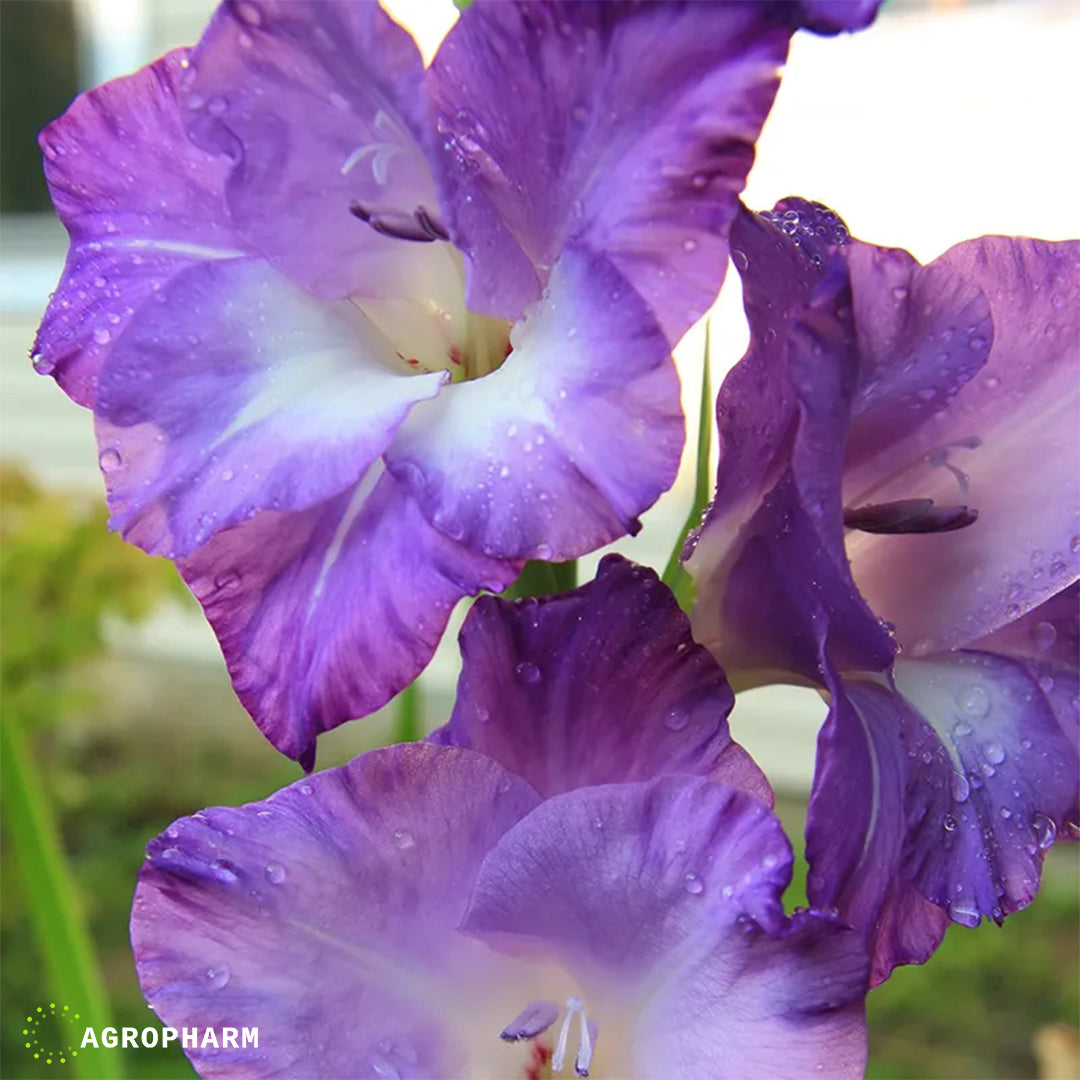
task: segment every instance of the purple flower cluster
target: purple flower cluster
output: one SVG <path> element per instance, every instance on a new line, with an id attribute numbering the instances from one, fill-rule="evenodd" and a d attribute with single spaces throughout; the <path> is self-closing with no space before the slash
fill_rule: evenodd
<path id="1" fill-rule="evenodd" d="M 866 1059 L 865 994 L 897 965 L 927 960 L 951 922 L 999 921 L 1034 898 L 1046 849 L 1078 828 L 1080 496 L 1080 245 L 991 236 L 959 245 L 932 263 L 852 239 L 837 213 L 795 197 L 756 215 L 738 201 L 793 32 L 860 30 L 875 18 L 877 2 L 605 3 L 477 2 L 467 7 L 426 71 L 413 41 L 373 3 L 238 0 L 222 4 L 199 44 L 85 95 L 41 135 L 48 180 L 72 248 L 35 344 L 35 366 L 94 414 L 113 527 L 147 552 L 173 559 L 215 628 L 238 696 L 271 743 L 311 771 L 319 733 L 383 706 L 423 670 L 461 598 L 505 590 L 528 560 L 569 561 L 639 528 L 638 518 L 673 481 L 685 439 L 672 347 L 714 301 L 730 258 L 741 275 L 752 344 L 717 397 L 720 457 L 715 498 L 682 558 L 697 588 L 691 620 L 653 572 L 609 555 L 590 584 L 546 599 L 478 598 L 461 630 L 462 671 L 451 720 L 424 741 L 375 750 L 240 809 L 214 808 L 180 820 L 150 844 L 134 900 L 131 937 L 144 994 L 169 1026 L 260 1026 L 262 1046 L 189 1051 L 203 1077 L 538 1077 L 562 1072 L 640 1078 L 860 1076 Z M 790 680 L 828 694 L 806 834 L 809 908 L 784 912 L 793 859 L 763 774 L 727 730 L 734 696 L 724 671 L 738 687 Z"/>

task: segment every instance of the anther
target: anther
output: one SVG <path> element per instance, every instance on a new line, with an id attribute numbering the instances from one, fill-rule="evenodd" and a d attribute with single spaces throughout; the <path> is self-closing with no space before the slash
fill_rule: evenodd
<path id="1" fill-rule="evenodd" d="M 899 500 L 880 504 L 870 504 L 855 508 L 845 508 L 843 518 L 845 527 L 869 533 L 891 535 L 925 533 L 937 533 L 957 530 L 973 524 L 978 519 L 978 510 L 964 506 L 936 506 L 931 498 Z"/>
<path id="2" fill-rule="evenodd" d="M 557 1004 L 547 1001 L 530 1002 L 521 1013 L 504 1028 L 500 1035 L 503 1040 L 512 1042 L 535 1037 L 548 1029 L 558 1017 L 560 1009 Z"/>

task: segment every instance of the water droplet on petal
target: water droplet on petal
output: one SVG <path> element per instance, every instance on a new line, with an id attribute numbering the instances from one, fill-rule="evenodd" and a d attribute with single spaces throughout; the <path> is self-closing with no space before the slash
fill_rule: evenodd
<path id="1" fill-rule="evenodd" d="M 119 468 L 122 463 L 122 459 L 120 453 L 114 448 L 107 448 L 99 454 L 99 465 L 102 471 L 107 473 Z"/>
<path id="2" fill-rule="evenodd" d="M 898 301 L 904 300 L 908 295 L 908 288 L 901 286 L 897 286 L 892 289 L 892 296 Z"/>
<path id="3" fill-rule="evenodd" d="M 396 829 L 393 834 L 393 841 L 396 847 L 400 850 L 408 850 L 414 847 L 416 842 L 414 837 L 409 831 L 402 829 Z"/>
<path id="4" fill-rule="evenodd" d="M 307 783 L 300 784 L 299 790 L 302 795 L 309 796 L 313 793 L 313 789 L 311 784 Z"/>
<path id="5" fill-rule="evenodd" d="M 683 241 L 682 247 L 686 252 L 690 253 L 696 250 L 698 246 L 698 244 L 696 240 L 692 238 L 688 238 Z"/>
<path id="6" fill-rule="evenodd" d="M 1047 621 L 1043 621 L 1036 624 L 1032 631 L 1032 638 L 1036 648 L 1040 651 L 1045 651 L 1051 648 L 1057 639 L 1057 631 L 1053 624 Z"/>
<path id="7" fill-rule="evenodd" d="M 237 882 L 239 878 L 233 865 L 226 860 L 220 859 L 215 859 L 210 863 L 210 868 L 215 877 L 222 882 L 229 884 Z"/>
<path id="8" fill-rule="evenodd" d="M 749 262 L 748 257 L 742 250 L 737 249 L 733 249 L 731 253 L 732 262 L 740 272 L 747 270 Z"/>
<path id="9" fill-rule="evenodd" d="M 951 784 L 951 791 L 953 797 L 956 801 L 961 803 L 967 800 L 970 794 L 970 785 L 966 777 L 961 773 L 953 773 Z"/>
<path id="10" fill-rule="evenodd" d="M 1002 807 L 999 812 L 1001 817 L 1006 820 L 1010 819 L 1012 816 L 1012 812 L 1010 808 L 1006 807 Z"/>
<path id="11" fill-rule="evenodd" d="M 669 709 L 664 718 L 664 726 L 669 730 L 675 732 L 683 730 L 689 722 L 690 716 L 689 711 L 683 707 L 679 706 Z"/>
<path id="12" fill-rule="evenodd" d="M 475 711 L 477 719 L 480 723 L 487 723 L 490 719 L 491 714 L 489 709 L 482 705 L 477 706 Z"/>
<path id="13" fill-rule="evenodd" d="M 287 873 L 284 867 L 279 862 L 272 862 L 266 865 L 265 872 L 267 880 L 274 884 L 281 884 L 286 880 Z"/>
<path id="14" fill-rule="evenodd" d="M 215 577 L 214 584 L 218 590 L 231 590 L 236 588 L 240 584 L 241 576 L 237 570 L 227 570 Z"/>
<path id="15" fill-rule="evenodd" d="M 1054 821 L 1042 813 L 1036 813 L 1032 819 L 1032 829 L 1034 830 L 1039 850 L 1045 851 L 1053 845 L 1056 839 L 1057 830 Z"/>
<path id="16" fill-rule="evenodd" d="M 956 703 L 965 715 L 974 718 L 982 718 L 988 714 L 990 707 L 989 697 L 985 689 L 977 684 L 972 684 L 959 691 L 956 697 Z"/>
<path id="17" fill-rule="evenodd" d="M 536 664 L 528 661 L 524 661 L 517 664 L 515 670 L 519 682 L 528 686 L 536 686 L 541 680 L 541 673 Z"/>
<path id="18" fill-rule="evenodd" d="M 993 765 L 1000 765 L 1005 759 L 1006 753 L 1001 744 L 993 743 L 988 743 L 984 748 L 984 753 L 987 760 Z"/>
<path id="19" fill-rule="evenodd" d="M 692 895 L 700 895 L 704 890 L 704 884 L 696 874 L 692 873 L 687 873 L 684 878 L 684 887 L 687 892 Z"/>
<path id="20" fill-rule="evenodd" d="M 222 966 L 207 968 L 205 975 L 207 980 L 213 989 L 221 989 L 225 987 L 229 981 L 230 977 L 230 972 L 227 966 L 221 965 Z"/>
<path id="21" fill-rule="evenodd" d="M 234 7 L 235 13 L 240 20 L 250 26 L 254 27 L 258 27 L 262 25 L 262 13 L 257 5 L 249 0 L 240 0 Z"/>
<path id="22" fill-rule="evenodd" d="M 1055 689 L 1055 679 L 1049 675 L 1044 675 L 1038 679 L 1038 685 L 1044 694 L 1049 694 Z"/>
<path id="23" fill-rule="evenodd" d="M 960 738 L 972 735 L 973 729 L 971 725 L 964 721 L 960 721 L 952 728 L 952 734 L 954 738 Z"/>
<path id="24" fill-rule="evenodd" d="M 956 819 L 951 816 L 953 815 L 946 814 L 943 818 L 943 828 L 948 832 L 953 832 L 957 827 Z"/>

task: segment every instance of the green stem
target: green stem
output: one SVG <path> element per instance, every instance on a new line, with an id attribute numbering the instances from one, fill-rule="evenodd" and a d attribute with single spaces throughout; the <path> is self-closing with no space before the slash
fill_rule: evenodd
<path id="1" fill-rule="evenodd" d="M 108 997 L 77 896 L 76 885 L 61 846 L 59 830 L 15 708 L 7 708 L 0 724 L 0 749 L 2 753 L 4 825 L 11 840 L 27 895 L 27 907 L 44 961 L 51 999 L 79 1013 L 79 1024 L 74 1029 L 80 1042 L 84 1027 L 92 1027 L 99 1032 L 109 1024 Z M 117 1080 L 124 1075 L 120 1051 L 103 1047 L 79 1053 L 71 1059 L 73 1075 L 91 1080 Z"/>
<path id="2" fill-rule="evenodd" d="M 420 688 L 419 679 L 416 679 L 398 695 L 398 714 L 395 742 L 417 742 L 423 737 L 422 726 L 422 694 Z"/>
<path id="3" fill-rule="evenodd" d="M 559 563 L 531 560 L 526 564 L 518 578 L 502 595 L 510 599 L 518 599 L 528 597 L 542 597 L 567 591 L 577 587 L 577 559 Z"/>
<path id="4" fill-rule="evenodd" d="M 683 610 L 689 613 L 694 601 L 694 582 L 681 565 L 681 554 L 688 535 L 700 524 L 713 484 L 713 479 L 710 466 L 713 411 L 710 368 L 711 354 L 711 324 L 706 322 L 699 411 L 699 428 L 697 445 L 694 496 L 689 513 L 663 573 L 663 581 L 670 587 Z"/>

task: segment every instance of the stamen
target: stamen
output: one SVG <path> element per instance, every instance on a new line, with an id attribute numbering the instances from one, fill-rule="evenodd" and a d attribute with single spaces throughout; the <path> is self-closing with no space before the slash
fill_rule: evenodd
<path id="1" fill-rule="evenodd" d="M 425 207 L 419 206 L 415 213 L 416 220 L 432 239 L 447 241 L 449 237 L 447 230 Z"/>
<path id="2" fill-rule="evenodd" d="M 575 1074 L 580 1077 L 588 1077 L 598 1030 L 596 1025 L 586 1019 L 583 1008 L 581 1014 L 581 1033 L 578 1052 L 575 1059 Z"/>
<path id="3" fill-rule="evenodd" d="M 349 207 L 349 212 L 377 232 L 390 238 L 429 243 L 437 238 L 421 224 L 415 214 L 409 218 L 397 211 L 376 212 L 355 201 Z"/>
<path id="4" fill-rule="evenodd" d="M 547 1001 L 530 1002 L 521 1013 L 504 1028 L 500 1035 L 503 1040 L 512 1042 L 535 1037 L 548 1029 L 556 1021 L 560 1010 L 557 1004 Z"/>
<path id="5" fill-rule="evenodd" d="M 870 533 L 890 535 L 925 533 L 937 533 L 957 530 L 973 524 L 978 519 L 978 510 L 964 506 L 936 506 L 931 498 L 901 500 L 880 504 L 871 504 L 855 508 L 844 508 L 844 527 Z"/>
<path id="6" fill-rule="evenodd" d="M 566 1003 L 567 1009 L 552 1058 L 551 1067 L 553 1072 L 561 1072 L 565 1057 L 570 1026 L 574 1016 L 580 1012 L 582 1005 L 580 998 L 570 996 Z"/>

